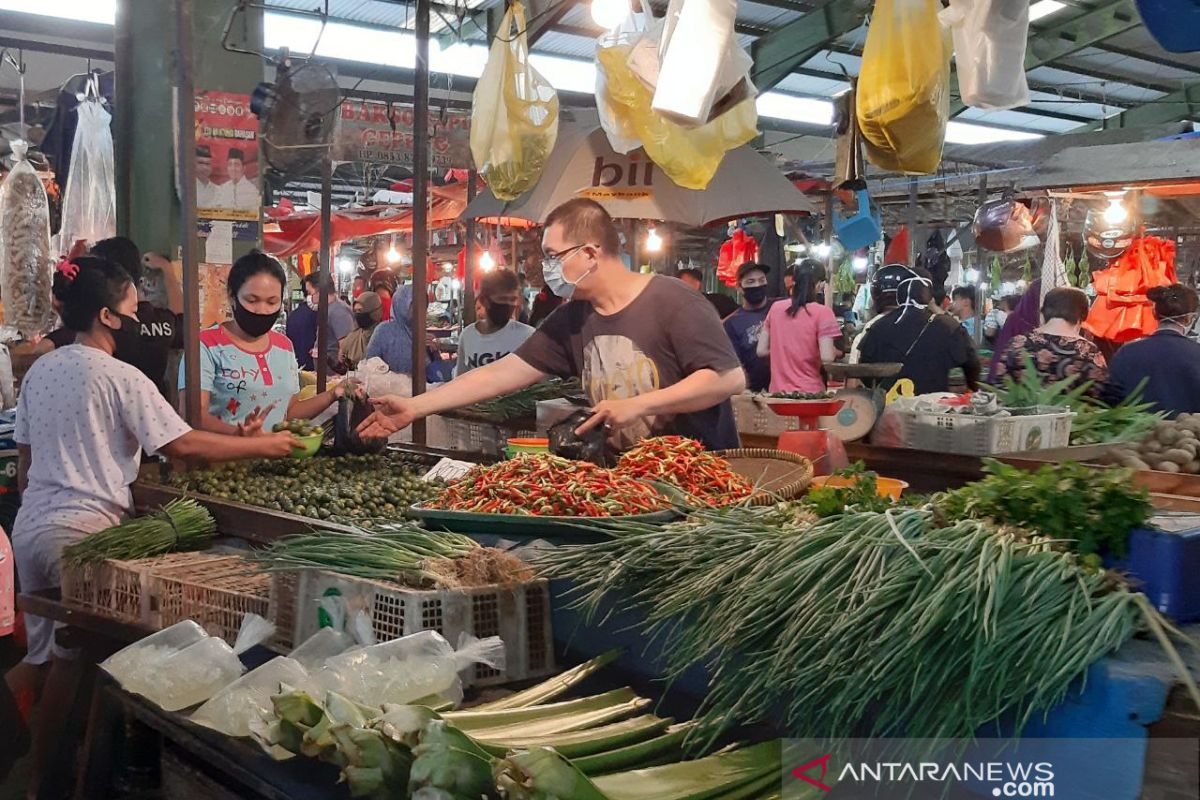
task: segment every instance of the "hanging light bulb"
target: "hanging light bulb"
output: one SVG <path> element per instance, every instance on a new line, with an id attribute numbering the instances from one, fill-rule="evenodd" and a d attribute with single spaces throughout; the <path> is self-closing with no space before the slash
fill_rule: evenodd
<path id="1" fill-rule="evenodd" d="M 479 258 L 479 266 L 482 271 L 488 272 L 495 268 L 496 262 L 489 252 L 484 251 Z"/>
<path id="2" fill-rule="evenodd" d="M 832 250 L 830 244 L 822 242 L 812 246 L 812 251 L 818 258 L 823 259 L 828 258 Z"/>
<path id="3" fill-rule="evenodd" d="M 597 25 L 607 31 L 614 29 L 623 22 L 630 12 L 630 5 L 629 0 L 592 0 L 591 15 Z"/>
<path id="4" fill-rule="evenodd" d="M 400 261 L 401 255 L 393 244 L 386 253 L 386 260 L 390 263 L 394 264 Z"/>
<path id="5" fill-rule="evenodd" d="M 1113 225 L 1117 225 L 1127 220 L 1129 214 L 1128 210 L 1124 205 L 1121 198 L 1117 197 L 1109 197 L 1109 206 L 1104 210 L 1103 215 L 1106 222 Z"/>
<path id="6" fill-rule="evenodd" d="M 868 263 L 868 259 L 864 256 L 855 256 L 852 260 L 852 266 L 854 271 L 857 272 L 862 273 L 867 271 Z"/>
<path id="7" fill-rule="evenodd" d="M 647 252 L 656 253 L 661 251 L 663 246 L 663 239 L 657 233 L 655 227 L 648 230 L 646 241 L 646 248 Z"/>

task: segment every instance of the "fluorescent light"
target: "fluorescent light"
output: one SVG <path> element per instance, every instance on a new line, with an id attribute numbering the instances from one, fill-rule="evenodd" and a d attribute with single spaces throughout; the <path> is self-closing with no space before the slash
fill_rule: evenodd
<path id="1" fill-rule="evenodd" d="M 777 92 L 768 92 L 758 96 L 756 104 L 759 115 L 763 117 L 807 123 L 815 125 L 828 125 L 832 124 L 833 104 L 827 101 L 789 95 Z"/>
<path id="2" fill-rule="evenodd" d="M 114 24 L 116 13 L 116 0 L 0 0 L 0 10 L 11 11 L 102 24 Z"/>
<path id="3" fill-rule="evenodd" d="M 606 31 L 614 29 L 621 24 L 630 13 L 630 3 L 626 0 L 592 0 L 591 7 L 591 16 L 594 22 Z"/>
<path id="4" fill-rule="evenodd" d="M 1007 141 L 1016 141 L 1031 140 L 1043 138 L 1045 134 L 993 127 L 993 126 L 950 121 L 947 127 L 945 142 L 949 144 L 958 144 L 969 145 Z"/>
<path id="5" fill-rule="evenodd" d="M 1033 22 L 1048 16 L 1062 10 L 1067 7 L 1067 4 L 1058 0 L 1039 0 L 1030 6 L 1029 11 L 1029 21 Z"/>

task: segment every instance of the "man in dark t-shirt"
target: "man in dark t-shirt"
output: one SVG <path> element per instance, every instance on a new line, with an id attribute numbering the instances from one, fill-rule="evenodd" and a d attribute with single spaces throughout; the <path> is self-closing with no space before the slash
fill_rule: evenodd
<path id="1" fill-rule="evenodd" d="M 863 336 L 859 348 L 861 363 L 901 363 L 903 367 L 899 375 L 883 384 L 887 389 L 899 379 L 906 378 L 913 380 L 915 394 L 921 394 L 949 391 L 949 372 L 956 367 L 963 369 L 968 389 L 977 389 L 981 370 L 980 363 L 969 335 L 956 318 L 947 314 L 934 313 L 928 306 L 931 295 L 930 281 L 924 269 L 909 270 L 911 277 L 901 281 L 895 293 L 900 305 L 873 323 Z"/>
<path id="2" fill-rule="evenodd" d="M 514 354 L 464 374 L 447 385 L 413 398 L 388 397 L 375 400 L 376 410 L 359 428 L 363 436 L 386 436 L 425 416 L 460 407 L 527 387 L 551 375 L 580 377 L 595 414 L 578 429 L 580 433 L 603 424 L 615 445 L 626 447 L 644 436 L 675 433 L 696 438 L 713 450 L 739 445 L 729 398 L 745 389 L 745 375 L 714 308 L 703 296 L 675 279 L 631 273 L 621 261 L 616 227 L 607 212 L 595 201 L 578 199 L 563 204 L 548 216 L 542 242 L 545 259 L 543 269 L 547 287 L 566 300 Z"/>
<path id="3" fill-rule="evenodd" d="M 142 328 L 138 349 L 128 354 L 122 354 L 125 360 L 148 376 L 163 395 L 167 396 L 168 384 L 166 374 L 171 351 L 182 349 L 182 315 L 183 299 L 181 283 L 170 262 L 158 254 L 149 253 L 143 258 L 135 243 L 125 237 L 114 237 L 95 243 L 89 253 L 120 265 L 129 274 L 138 290 L 139 296 L 137 315 Z M 144 268 L 161 272 L 167 297 L 168 308 L 157 307 L 147 300 L 141 282 Z M 63 327 L 48 334 L 45 338 L 57 348 L 75 343 L 75 332 Z"/>

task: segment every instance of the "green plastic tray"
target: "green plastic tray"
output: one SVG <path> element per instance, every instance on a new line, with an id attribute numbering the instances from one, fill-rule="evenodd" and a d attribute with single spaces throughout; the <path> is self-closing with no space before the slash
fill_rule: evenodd
<path id="1" fill-rule="evenodd" d="M 422 521 L 429 528 L 468 534 L 492 534 L 512 538 L 548 538 L 552 537 L 577 538 L 584 535 L 605 536 L 602 526 L 588 523 L 606 521 L 652 523 L 667 523 L 680 517 L 676 511 L 668 510 L 646 514 L 599 518 L 497 514 L 454 511 L 430 508 L 421 503 L 411 507 L 411 515 Z"/>

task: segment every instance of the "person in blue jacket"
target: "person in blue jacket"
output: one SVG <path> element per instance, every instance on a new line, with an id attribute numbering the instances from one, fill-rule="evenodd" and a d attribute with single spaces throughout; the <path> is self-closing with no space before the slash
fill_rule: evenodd
<path id="1" fill-rule="evenodd" d="M 1191 336 L 1200 306 L 1197 291 L 1177 283 L 1152 289 L 1146 294 L 1153 303 L 1159 326 L 1154 334 L 1123 346 L 1111 360 L 1105 399 L 1115 404 L 1134 394 L 1143 383 L 1142 396 L 1144 401 L 1153 404 L 1152 411 L 1164 412 L 1172 418 L 1182 413 L 1200 413 L 1200 345 Z"/>
<path id="2" fill-rule="evenodd" d="M 747 261 L 738 268 L 737 279 L 742 295 L 742 306 L 725 319 L 724 328 L 746 373 L 748 390 L 756 392 L 768 390 L 770 382 L 770 356 L 758 356 L 757 351 L 758 343 L 771 302 L 767 280 L 770 266 Z"/>
<path id="3" fill-rule="evenodd" d="M 411 375 L 413 370 L 412 308 L 414 296 L 413 284 L 405 284 L 397 289 L 392 298 L 392 317 L 381 323 L 375 330 L 366 349 L 364 360 L 377 357 L 385 362 L 391 372 Z"/>

